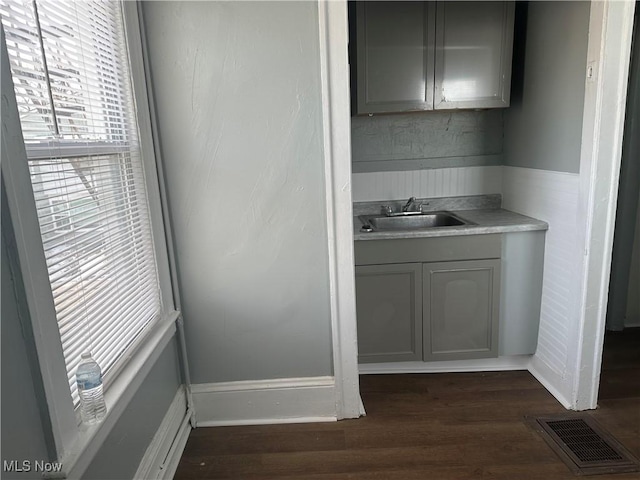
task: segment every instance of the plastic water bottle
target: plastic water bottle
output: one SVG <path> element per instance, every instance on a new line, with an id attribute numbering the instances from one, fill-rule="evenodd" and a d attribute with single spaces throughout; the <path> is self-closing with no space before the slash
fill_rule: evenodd
<path id="1" fill-rule="evenodd" d="M 92 359 L 91 353 L 82 353 L 82 360 L 77 369 L 76 376 L 78 391 L 80 399 L 80 410 L 82 422 L 88 424 L 94 424 L 103 420 L 107 411 L 103 395 L 102 374 L 100 367 L 96 361 Z"/>

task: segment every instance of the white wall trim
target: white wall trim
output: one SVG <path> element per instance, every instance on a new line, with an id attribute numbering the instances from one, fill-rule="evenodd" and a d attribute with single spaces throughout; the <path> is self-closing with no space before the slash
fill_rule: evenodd
<path id="1" fill-rule="evenodd" d="M 195 406 L 197 427 L 236 425 L 249 425 L 291 423 L 324 422 L 337 420 L 335 399 L 336 393 L 336 382 L 334 377 L 308 377 L 250 381 L 224 382 L 192 385 L 192 393 Z"/>
<path id="2" fill-rule="evenodd" d="M 360 374 L 387 374 L 410 373 L 453 373 L 468 372 L 501 371 L 528 370 L 532 355 L 513 355 L 495 358 L 472 360 L 421 362 L 417 361 L 413 362 L 382 363 L 360 364 L 359 367 Z"/>
<path id="3" fill-rule="evenodd" d="M 624 124 L 635 2 L 627 0 L 618 2 L 592 2 L 589 31 L 588 66 L 593 66 L 594 80 L 586 81 L 580 168 L 580 186 L 578 204 L 578 229 L 577 248 L 583 254 L 578 269 L 581 280 L 577 311 L 578 319 L 575 338 L 575 357 L 569 359 L 573 380 L 571 396 L 571 408 L 582 410 L 596 407 L 601 365 L 616 210 Z"/>
<path id="4" fill-rule="evenodd" d="M 193 411 L 188 411 L 184 417 L 170 450 L 161 468 L 158 478 L 162 480 L 172 480 L 174 476 L 183 453 L 190 434 L 193 427 L 190 422 L 193 415 Z"/>
<path id="5" fill-rule="evenodd" d="M 571 408 L 571 401 L 567 398 L 563 392 L 559 390 L 554 382 L 550 381 L 550 378 L 555 378 L 556 373 L 549 369 L 549 367 L 538 359 L 534 357 L 531 361 L 528 369 L 531 374 L 554 396 L 556 400 L 562 404 L 564 408 L 569 409 Z"/>
<path id="6" fill-rule="evenodd" d="M 148 108 L 148 115 L 144 116 L 148 121 L 149 134 L 154 153 L 155 165 L 157 173 L 157 183 L 165 244 L 171 289 L 175 310 L 182 311 L 176 260 L 176 250 L 168 201 L 167 186 L 158 126 L 158 119 L 154 97 L 150 63 L 148 52 L 147 39 L 141 2 L 128 2 L 122 7 L 127 11 L 135 7 L 136 15 L 128 15 L 137 21 L 140 44 L 137 68 L 143 68 L 140 80 L 145 79 L 140 87 L 144 96 L 143 100 L 144 105 L 139 105 L 138 108 Z M 181 358 L 180 364 L 185 386 L 187 397 L 188 408 L 193 409 L 190 388 L 191 383 L 183 319 L 181 314 L 177 320 L 178 338 L 178 346 Z"/>
<path id="7" fill-rule="evenodd" d="M 62 381 L 66 376 L 64 356 L 55 314 L 55 307 L 47 270 L 33 190 L 31 184 L 24 141 L 22 135 L 4 33 L 2 28 L 0 39 L 1 57 L 0 63 L 2 107 L 1 128 L 1 142 L 2 172 L 9 211 L 14 229 L 17 250 L 33 332 L 33 336 L 45 397 L 47 413 L 51 421 L 51 433 L 53 444 L 47 447 L 55 449 L 55 455 L 59 461 L 72 450 L 78 434 L 77 421 L 69 392 L 69 386 Z"/>
<path id="8" fill-rule="evenodd" d="M 187 400 L 185 388 L 181 385 L 178 389 L 175 396 L 145 453 L 134 476 L 135 479 L 169 479 L 173 478 L 177 464 L 183 451 L 191 429 L 189 422 L 190 413 L 187 408 Z"/>
<path id="9" fill-rule="evenodd" d="M 347 8 L 346 0 L 332 1 L 320 0 L 318 4 L 319 38 L 325 171 L 325 185 L 328 243 L 330 300 L 334 373 L 335 381 L 335 413 L 338 418 L 356 418 L 362 414 L 358 378 L 353 240 L 351 178 L 351 138 L 348 59 L 347 55 L 348 35 Z"/>
<path id="10" fill-rule="evenodd" d="M 166 241 L 169 228 L 165 223 L 160 187 L 159 164 L 154 146 L 151 121 L 150 99 L 147 88 L 142 34 L 137 2 L 123 2 L 122 8 L 131 76 L 136 108 L 139 136 L 140 151 L 144 170 L 144 181 L 147 192 L 147 202 L 150 218 L 150 224 L 158 274 L 158 282 L 162 295 L 162 302 L 165 310 L 179 310 L 174 303 L 174 297 L 169 254 L 169 245 Z"/>

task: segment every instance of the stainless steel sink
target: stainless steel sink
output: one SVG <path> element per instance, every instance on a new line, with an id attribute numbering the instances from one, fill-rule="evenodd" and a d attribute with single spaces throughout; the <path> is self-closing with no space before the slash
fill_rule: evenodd
<path id="1" fill-rule="evenodd" d="M 429 213 L 387 216 L 383 215 L 364 215 L 359 217 L 365 227 L 363 227 L 364 232 L 368 230 L 365 226 L 369 225 L 371 229 L 377 231 L 400 230 L 408 230 L 465 225 L 469 223 L 448 212 L 433 212 Z"/>

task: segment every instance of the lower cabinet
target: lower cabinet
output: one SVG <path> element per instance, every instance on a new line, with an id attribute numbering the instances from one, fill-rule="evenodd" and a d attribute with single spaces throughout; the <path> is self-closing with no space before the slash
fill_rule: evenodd
<path id="1" fill-rule="evenodd" d="M 458 360 L 497 357 L 499 353 L 499 321 L 501 261 L 498 257 L 500 250 L 500 237 L 494 237 L 480 249 L 469 239 L 436 239 L 417 241 L 366 243 L 356 246 L 356 295 L 359 363 L 381 362 Z M 406 259 L 423 259 L 428 261 L 406 262 Z M 441 258 L 447 261 L 432 261 Z"/>
<path id="2" fill-rule="evenodd" d="M 384 362 L 422 360 L 422 296 L 422 264 L 417 263 L 363 266 L 356 267 L 357 326 L 359 362 Z"/>
<path id="3" fill-rule="evenodd" d="M 498 347 L 500 288 L 500 259 L 434 263 L 423 264 L 423 357 L 424 361 L 475 359 L 498 356 Z"/>

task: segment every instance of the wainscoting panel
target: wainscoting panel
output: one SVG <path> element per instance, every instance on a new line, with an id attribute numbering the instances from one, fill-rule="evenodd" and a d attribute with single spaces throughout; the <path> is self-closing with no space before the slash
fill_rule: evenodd
<path id="1" fill-rule="evenodd" d="M 566 374 L 570 332 L 574 332 L 575 321 L 576 290 L 579 285 L 579 258 L 580 252 L 576 252 L 576 230 L 579 175 L 559 172 L 513 167 L 503 167 L 503 208 L 546 221 L 550 225 L 546 237 L 541 316 L 537 350 L 532 363 L 537 377 L 545 377 L 545 372 L 549 373 L 561 383 Z M 555 385 L 555 390 L 562 395 L 563 385 Z M 554 383 L 548 377 L 544 383 Z"/>
<path id="2" fill-rule="evenodd" d="M 502 166 L 482 166 L 478 167 L 447 168 L 401 171 L 354 173 L 352 177 L 354 202 L 407 199 L 412 196 L 420 198 L 430 198 L 471 195 L 494 194 L 502 193 Z"/>

